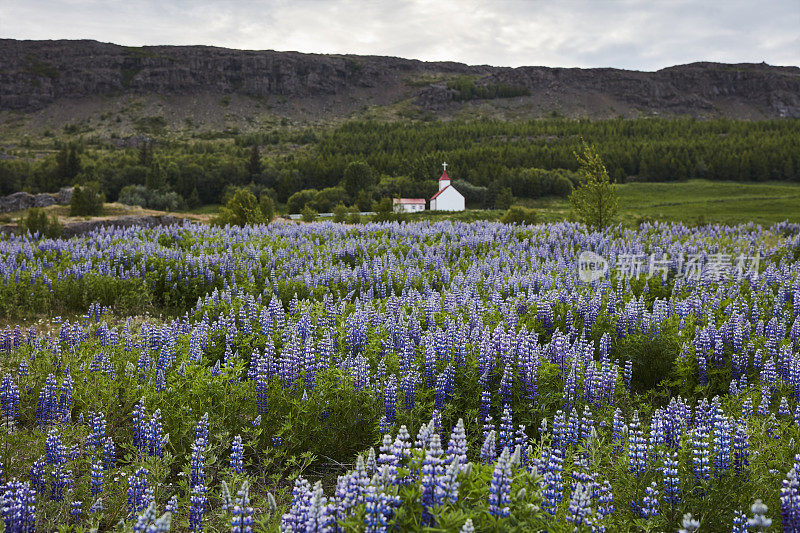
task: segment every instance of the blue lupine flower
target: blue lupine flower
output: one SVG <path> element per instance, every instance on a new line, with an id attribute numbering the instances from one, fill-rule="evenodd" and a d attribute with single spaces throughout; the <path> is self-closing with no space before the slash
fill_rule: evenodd
<path id="1" fill-rule="evenodd" d="M 589 525 L 590 517 L 592 513 L 591 506 L 591 488 L 579 482 L 573 490 L 570 500 L 566 518 L 570 522 L 575 525 L 575 530 L 578 531 L 580 527 Z"/>
<path id="2" fill-rule="evenodd" d="M 467 448 L 468 448 L 465 430 L 464 428 L 463 419 L 459 418 L 451 434 L 448 444 L 447 453 L 446 451 L 447 460 L 450 461 L 457 459 L 460 464 L 464 465 L 467 461 Z"/>
<path id="3" fill-rule="evenodd" d="M 654 482 L 645 488 L 645 495 L 642 501 L 640 514 L 642 518 L 646 518 L 655 517 L 659 515 L 658 509 L 659 503 L 658 499 L 659 495 L 657 488 L 656 482 Z"/>
<path id="4" fill-rule="evenodd" d="M 709 444 L 707 438 L 707 433 L 704 427 L 700 426 L 691 432 L 691 444 L 693 463 L 693 470 L 694 474 L 697 479 L 708 480 L 710 471 L 709 460 Z"/>
<path id="5" fill-rule="evenodd" d="M 761 531 L 767 531 L 772 524 L 772 520 L 766 517 L 766 514 L 769 508 L 758 498 L 751 506 L 751 512 L 753 513 L 753 517 L 748 519 L 748 523 L 747 524 L 748 528 L 757 528 Z"/>
<path id="6" fill-rule="evenodd" d="M 511 475 L 510 453 L 506 446 L 501 453 L 495 465 L 490 487 L 489 502 L 489 511 L 492 515 L 500 517 L 507 517 L 510 513 L 509 505 L 510 501 Z"/>
<path id="7" fill-rule="evenodd" d="M 231 510 L 232 517 L 231 520 L 231 533 L 251 533 L 253 524 L 253 509 L 250 504 L 249 495 L 249 484 L 245 481 L 240 489 L 237 493 L 236 501 Z"/>
<path id="8" fill-rule="evenodd" d="M 397 378 L 393 375 L 389 377 L 384 393 L 384 398 L 386 422 L 387 424 L 392 425 L 396 420 L 397 390 Z"/>
<path id="9" fill-rule="evenodd" d="M 800 483 L 798 479 L 796 468 L 792 468 L 788 473 L 782 484 L 780 495 L 781 515 L 782 526 L 784 531 L 795 532 L 800 531 Z M 800 454 L 795 458 L 800 462 Z"/>
<path id="10" fill-rule="evenodd" d="M 203 531 L 203 521 L 205 510 L 207 505 L 206 488 L 204 483 L 191 487 L 189 517 L 189 530 L 196 533 Z"/>
<path id="11" fill-rule="evenodd" d="M 425 454 L 420 475 L 420 483 L 422 491 L 420 499 L 423 509 L 423 522 L 428 525 L 433 525 L 433 515 L 430 513 L 434 506 L 440 505 L 444 503 L 442 493 L 438 490 L 440 479 L 445 471 L 443 454 L 438 433 L 433 433 L 430 438 L 426 447 Z"/>
<path id="12" fill-rule="evenodd" d="M 563 481 L 562 476 L 563 466 L 563 458 L 561 449 L 556 447 L 546 448 L 542 456 L 543 468 L 542 480 L 544 501 L 542 506 L 550 515 L 555 515 L 555 510 L 563 498 Z"/>
<path id="13" fill-rule="evenodd" d="M 35 530 L 35 493 L 31 489 L 27 482 L 22 482 L 12 481 L 0 487 L 0 502 L 2 502 L 2 514 L 5 526 L 5 531 L 9 533 L 33 533 Z"/>
<path id="14" fill-rule="evenodd" d="M 139 468 L 130 478 L 128 484 L 128 506 L 130 515 L 135 515 L 142 512 L 149 506 L 152 501 L 152 493 L 148 488 L 147 478 L 146 477 L 149 472 L 143 468 Z"/>
<path id="15" fill-rule="evenodd" d="M 102 493 L 104 480 L 104 472 L 102 460 L 97 460 L 93 455 L 91 463 L 91 467 L 90 478 L 91 482 L 90 491 L 91 495 L 95 497 Z"/>
<path id="16" fill-rule="evenodd" d="M 499 440 L 498 444 L 501 452 L 503 448 L 509 448 L 509 452 L 513 452 L 514 446 L 514 429 L 510 407 L 506 406 L 503 411 L 500 422 Z"/>
<path id="17" fill-rule="evenodd" d="M 629 470 L 636 475 L 644 473 L 647 468 L 647 461 L 646 442 L 643 436 L 638 416 L 638 412 L 634 412 L 633 418 L 629 428 L 630 447 L 629 448 Z"/>
<path id="18" fill-rule="evenodd" d="M 495 440 L 495 431 L 491 430 L 486 437 L 481 448 L 480 454 L 481 462 L 485 464 L 489 464 L 495 461 L 497 457 L 496 447 Z"/>
<path id="19" fill-rule="evenodd" d="M 236 435 L 233 440 L 231 454 L 231 467 L 235 473 L 242 473 L 243 469 L 243 448 L 242 439 L 240 435 Z"/>

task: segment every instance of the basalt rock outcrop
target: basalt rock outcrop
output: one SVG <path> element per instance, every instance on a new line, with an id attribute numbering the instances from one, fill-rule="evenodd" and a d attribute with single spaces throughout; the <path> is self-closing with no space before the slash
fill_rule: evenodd
<path id="1" fill-rule="evenodd" d="M 184 95 L 211 94 L 263 97 L 277 96 L 290 101 L 341 96 L 361 103 L 412 100 L 420 109 L 437 113 L 474 103 L 449 86 L 446 80 L 459 75 L 469 76 L 476 86 L 508 86 L 526 89 L 527 94 L 508 99 L 518 103 L 518 109 L 535 109 L 537 113 L 561 110 L 582 110 L 585 116 L 652 114 L 759 118 L 800 117 L 800 68 L 750 64 L 693 63 L 650 72 L 604 69 L 472 66 L 449 62 L 426 62 L 392 57 L 306 54 L 291 52 L 235 50 L 204 46 L 173 46 L 127 47 L 93 41 L 24 41 L 0 39 L 0 110 L 32 111 L 57 104 L 60 100 L 131 94 Z"/>

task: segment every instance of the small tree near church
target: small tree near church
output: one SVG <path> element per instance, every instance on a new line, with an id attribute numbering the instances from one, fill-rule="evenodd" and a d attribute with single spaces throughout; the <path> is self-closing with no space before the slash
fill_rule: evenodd
<path id="1" fill-rule="evenodd" d="M 572 192 L 569 198 L 572 209 L 579 221 L 596 229 L 602 229 L 612 224 L 618 215 L 619 206 L 615 184 L 611 182 L 607 171 L 600 156 L 594 147 L 582 140 L 582 152 L 574 152 L 579 164 L 579 172 L 582 178 L 579 184 Z"/>

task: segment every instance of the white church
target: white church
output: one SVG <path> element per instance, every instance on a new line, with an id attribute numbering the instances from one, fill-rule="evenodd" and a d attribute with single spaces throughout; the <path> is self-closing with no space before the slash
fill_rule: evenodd
<path id="1" fill-rule="evenodd" d="M 461 211 L 465 210 L 465 201 L 464 196 L 457 191 L 451 184 L 450 178 L 446 171 L 447 163 L 443 163 L 443 173 L 439 180 L 439 190 L 430 200 L 430 210 L 457 211 Z"/>
<path id="2" fill-rule="evenodd" d="M 455 211 L 461 211 L 465 210 L 465 199 L 451 184 L 450 178 L 446 171 L 447 163 L 443 163 L 443 173 L 439 180 L 439 190 L 430 200 L 430 210 Z M 417 212 L 425 210 L 425 200 L 416 198 L 395 198 L 393 201 L 394 212 Z"/>

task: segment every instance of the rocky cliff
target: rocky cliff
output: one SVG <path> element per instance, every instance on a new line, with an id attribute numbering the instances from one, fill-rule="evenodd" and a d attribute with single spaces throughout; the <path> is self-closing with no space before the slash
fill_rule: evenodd
<path id="1" fill-rule="evenodd" d="M 203 46 L 160 46 L 132 48 L 93 41 L 32 41 L 0 40 L 0 109 L 26 113 L 51 107 L 65 100 L 73 102 L 100 96 L 151 95 L 170 97 L 206 94 L 256 98 L 279 98 L 281 102 L 324 100 L 334 98 L 348 102 L 348 107 L 331 107 L 329 113 L 343 115 L 368 104 L 389 105 L 405 100 L 422 112 L 456 114 L 465 107 L 487 105 L 514 116 L 540 116 L 555 112 L 569 116 L 629 116 L 647 114 L 744 117 L 749 118 L 800 117 L 800 68 L 750 64 L 694 63 L 647 73 L 614 69 L 571 69 L 536 67 L 505 68 L 442 62 L 433 63 L 389 57 L 320 55 L 289 52 L 233 50 Z M 513 97 L 464 97 L 449 81 L 465 75 L 476 88 L 511 87 L 517 90 Z"/>

